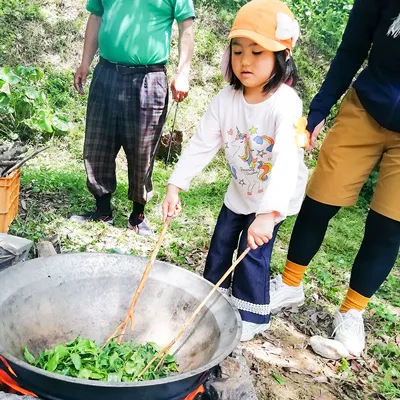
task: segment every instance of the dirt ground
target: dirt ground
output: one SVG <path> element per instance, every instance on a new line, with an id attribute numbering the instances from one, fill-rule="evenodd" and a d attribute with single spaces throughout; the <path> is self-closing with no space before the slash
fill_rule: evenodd
<path id="1" fill-rule="evenodd" d="M 296 314 L 286 313 L 274 318 L 270 330 L 251 341 L 244 344 L 243 349 L 253 376 L 259 400 L 330 400 L 341 399 L 345 400 L 364 399 L 384 399 L 378 394 L 373 392 L 368 385 L 367 375 L 373 373 L 374 367 L 367 355 L 359 359 L 351 358 L 346 361 L 337 361 L 327 360 L 315 354 L 309 345 L 309 331 L 313 334 L 321 334 L 329 332 L 331 317 L 328 313 L 302 309 Z"/>

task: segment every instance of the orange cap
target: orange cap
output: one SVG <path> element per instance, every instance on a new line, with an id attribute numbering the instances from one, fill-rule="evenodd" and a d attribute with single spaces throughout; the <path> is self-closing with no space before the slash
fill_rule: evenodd
<path id="1" fill-rule="evenodd" d="M 292 13 L 286 5 L 278 0 L 252 0 L 241 8 L 238 12 L 228 39 L 239 37 L 244 37 L 254 41 L 262 47 L 270 51 L 275 52 L 293 48 L 299 36 L 299 26 Z"/>

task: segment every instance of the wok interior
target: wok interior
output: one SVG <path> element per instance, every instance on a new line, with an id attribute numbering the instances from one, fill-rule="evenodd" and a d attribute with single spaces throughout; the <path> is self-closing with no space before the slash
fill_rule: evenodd
<path id="1" fill-rule="evenodd" d="M 36 357 L 40 351 L 74 339 L 79 335 L 102 343 L 124 318 L 142 274 L 146 260 L 130 256 L 95 255 L 89 256 L 69 255 L 51 257 L 35 264 L 34 260 L 16 268 L 13 273 L 0 275 L 0 291 L 6 290 L 6 294 L 0 295 L 0 343 L 5 352 L 23 360 L 21 348 L 26 345 Z M 210 290 L 211 286 L 196 275 L 165 263 L 156 263 L 135 309 L 135 324 L 133 333 L 128 330 L 125 339 L 133 338 L 137 343 L 154 342 L 163 347 L 171 341 Z M 174 348 L 179 364 L 180 373 L 191 371 L 201 367 L 220 355 L 231 345 L 237 335 L 238 326 L 236 313 L 224 297 L 216 292 L 199 316 Z M 14 290 L 4 286 L 15 285 Z M 18 282 L 18 270 L 22 277 Z"/>

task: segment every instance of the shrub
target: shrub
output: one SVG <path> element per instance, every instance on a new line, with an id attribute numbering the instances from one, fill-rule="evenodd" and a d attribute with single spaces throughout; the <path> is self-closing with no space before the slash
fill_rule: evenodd
<path id="1" fill-rule="evenodd" d="M 0 135 L 3 139 L 38 142 L 49 138 L 54 134 L 61 134 L 67 132 L 69 128 L 67 119 L 60 113 L 56 111 L 50 106 L 42 87 L 43 72 L 39 68 L 18 66 L 15 68 L 5 67 L 0 69 Z"/>

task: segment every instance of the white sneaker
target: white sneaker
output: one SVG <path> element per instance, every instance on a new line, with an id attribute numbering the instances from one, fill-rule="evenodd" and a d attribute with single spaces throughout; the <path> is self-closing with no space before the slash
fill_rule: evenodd
<path id="1" fill-rule="evenodd" d="M 349 352 L 351 354 L 355 356 L 360 356 L 365 347 L 365 336 L 364 323 L 362 315 L 364 311 L 358 311 L 354 309 L 351 309 L 345 313 L 341 313 L 338 309 L 335 314 L 333 322 L 333 326 L 334 330 L 332 335 L 335 339 L 343 344 Z"/>
<path id="2" fill-rule="evenodd" d="M 269 329 L 270 325 L 270 323 L 266 324 L 259 324 L 243 321 L 243 328 L 241 337 L 240 341 L 243 342 L 252 340 L 256 334 L 263 332 L 268 329 Z"/>
<path id="3" fill-rule="evenodd" d="M 281 309 L 286 308 L 294 308 L 303 305 L 305 297 L 302 283 L 297 287 L 290 286 L 284 283 L 281 275 L 277 275 L 275 278 L 270 280 L 270 301 L 271 313 L 274 314 L 278 313 Z"/>

